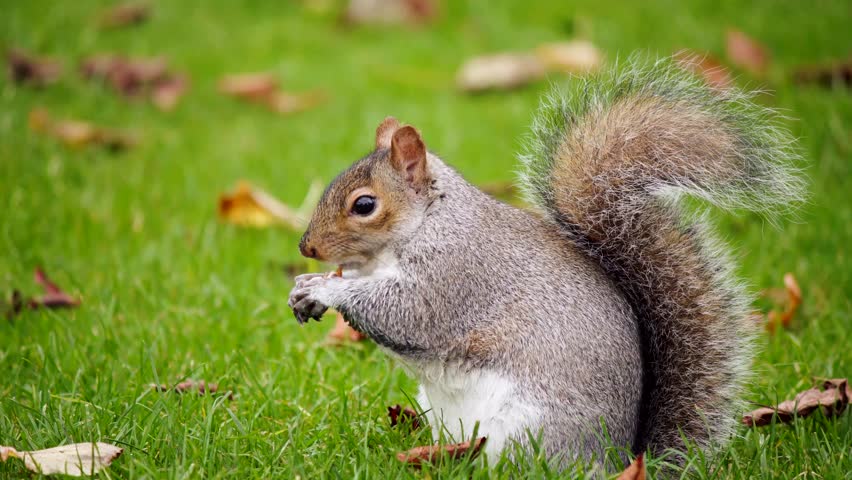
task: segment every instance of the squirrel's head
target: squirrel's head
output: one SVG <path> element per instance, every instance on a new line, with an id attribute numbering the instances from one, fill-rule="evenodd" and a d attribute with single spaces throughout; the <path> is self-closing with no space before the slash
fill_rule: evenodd
<path id="1" fill-rule="evenodd" d="M 426 206 L 432 181 L 427 166 L 427 150 L 417 130 L 410 126 L 401 126 L 395 118 L 387 117 L 376 130 L 376 149 L 343 172 L 327 187 L 314 212 L 309 225 L 299 244 L 300 251 L 304 256 L 339 265 L 344 268 L 359 268 L 373 260 L 390 244 L 419 222 Z"/>

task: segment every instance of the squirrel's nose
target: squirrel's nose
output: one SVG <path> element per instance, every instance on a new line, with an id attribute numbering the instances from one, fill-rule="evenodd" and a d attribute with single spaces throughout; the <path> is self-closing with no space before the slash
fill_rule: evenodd
<path id="1" fill-rule="evenodd" d="M 299 247 L 300 252 L 304 257 L 311 258 L 317 258 L 317 251 L 315 247 L 309 246 L 306 237 L 303 236 L 300 242 Z"/>

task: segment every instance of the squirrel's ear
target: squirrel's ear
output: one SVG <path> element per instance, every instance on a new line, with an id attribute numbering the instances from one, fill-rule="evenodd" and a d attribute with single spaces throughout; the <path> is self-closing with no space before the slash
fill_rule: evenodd
<path id="1" fill-rule="evenodd" d="M 407 181 L 416 191 L 420 191 L 422 187 L 428 184 L 427 158 L 425 145 L 416 129 L 410 125 L 398 129 L 393 133 L 391 143 L 391 165 L 404 176 Z"/>
<path id="2" fill-rule="evenodd" d="M 400 123 L 393 117 L 389 116 L 383 120 L 383 122 L 376 128 L 376 149 L 389 149 L 391 146 L 392 135 L 400 128 Z"/>

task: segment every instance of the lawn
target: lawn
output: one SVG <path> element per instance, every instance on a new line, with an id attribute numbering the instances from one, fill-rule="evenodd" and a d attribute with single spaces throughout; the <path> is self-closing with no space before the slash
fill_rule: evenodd
<path id="1" fill-rule="evenodd" d="M 430 442 L 428 432 L 410 433 L 389 427 L 386 406 L 411 403 L 417 385 L 379 349 L 367 342 L 334 349 L 322 344 L 334 318 L 300 327 L 285 302 L 292 283 L 281 267 L 298 259 L 299 232 L 281 228 L 247 229 L 220 222 L 216 215 L 217 196 L 244 178 L 291 204 L 299 204 L 313 179 L 327 181 L 372 147 L 374 127 L 388 114 L 419 127 L 428 145 L 476 183 L 513 180 L 517 150 L 546 82 L 512 92 L 467 97 L 454 89 L 455 70 L 469 55 L 523 49 L 573 36 L 590 39 L 612 59 L 639 49 L 664 56 L 684 47 L 724 57 L 724 33 L 730 26 L 745 31 L 772 50 L 772 65 L 764 79 L 742 73 L 737 82 L 774 91 L 759 100 L 783 110 L 805 156 L 812 196 L 797 215 L 773 224 L 753 215 L 715 214 L 723 237 L 738 251 L 740 275 L 757 291 L 780 286 L 785 272 L 793 272 L 803 289 L 804 302 L 790 329 L 762 337 L 747 400 L 770 405 L 812 385 L 812 378 L 851 375 L 852 279 L 852 96 L 849 89 L 793 85 L 789 73 L 797 65 L 849 56 L 852 12 L 848 1 L 731 1 L 571 2 L 446 2 L 438 23 L 420 28 L 342 28 L 333 12 L 304 8 L 300 2 L 154 2 L 151 21 L 128 29 L 100 30 L 95 23 L 104 1 L 1 1 L 0 48 L 19 47 L 64 59 L 67 73 L 57 84 L 41 89 L 12 85 L 4 74 L 0 86 L 0 294 L 38 292 L 31 273 L 39 265 L 83 302 L 76 310 L 34 310 L 0 322 L 0 444 L 35 450 L 69 442 L 110 441 L 126 448 L 122 457 L 101 478 L 301 478 L 482 477 L 513 475 L 555 476 L 539 457 L 524 457 L 516 467 L 504 459 L 479 459 L 414 470 L 396 461 L 395 452 Z M 851 478 L 852 414 L 836 419 L 810 418 L 757 430 L 739 429 L 737 439 L 714 459 L 692 455 L 690 476 L 712 478 Z M 82 79 L 75 70 L 80 58 L 100 52 L 167 56 L 173 68 L 191 75 L 191 89 L 174 111 L 163 112 L 142 101 L 132 101 Z M 272 71 L 290 91 L 324 90 L 328 102 L 298 115 L 282 116 L 221 96 L 216 84 L 224 73 Z M 139 131 L 141 145 L 119 155 L 96 148 L 72 149 L 27 129 L 28 112 L 40 106 L 59 116 Z M 176 383 L 186 378 L 206 379 L 234 392 L 235 398 L 156 393 L 149 383 Z M 0 478 L 27 476 L 20 463 L 0 463 Z M 758 299 L 754 307 L 768 310 L 770 302 Z"/>

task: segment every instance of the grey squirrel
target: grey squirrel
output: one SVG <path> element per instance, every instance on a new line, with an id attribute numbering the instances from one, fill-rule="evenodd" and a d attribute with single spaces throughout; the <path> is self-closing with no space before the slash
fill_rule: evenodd
<path id="1" fill-rule="evenodd" d="M 669 449 L 685 449 L 684 438 L 702 448 L 726 442 L 733 427 L 739 389 L 745 380 L 754 347 L 746 290 L 735 280 L 725 251 L 710 239 L 702 219 L 685 214 L 675 201 L 686 194 L 725 208 L 780 213 L 799 200 L 804 187 L 795 165 L 797 158 L 792 137 L 774 124 L 775 111 L 751 102 L 751 95 L 736 89 L 713 90 L 668 59 L 648 63 L 636 58 L 555 91 L 543 100 L 522 159 L 521 185 L 536 211 L 526 211 L 499 202 L 479 190 L 426 148 L 419 132 L 389 117 L 377 128 L 375 150 L 339 175 L 325 190 L 299 246 L 302 255 L 340 265 L 342 276 L 318 273 L 298 276 L 288 302 L 300 322 L 319 318 L 329 307 L 338 310 L 355 329 L 365 334 L 403 363 L 421 383 L 418 399 L 437 435 L 441 432 L 458 441 L 468 439 L 477 423 L 479 434 L 487 436 L 486 451 L 493 455 L 516 441 L 525 446 L 538 435 L 547 455 L 568 457 L 601 455 L 604 446 L 602 425 L 613 445 L 660 454 Z"/>

